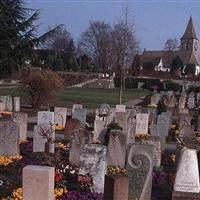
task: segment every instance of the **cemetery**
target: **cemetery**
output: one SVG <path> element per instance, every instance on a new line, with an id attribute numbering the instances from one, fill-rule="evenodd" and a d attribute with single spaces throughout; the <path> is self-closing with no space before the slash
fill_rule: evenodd
<path id="1" fill-rule="evenodd" d="M 199 166 L 199 157 L 198 152 L 200 144 L 199 126 L 199 93 L 174 92 L 170 91 L 157 93 L 156 91 L 137 104 L 131 107 L 122 104 L 113 107 L 105 103 L 98 107 L 92 112 L 81 104 L 75 104 L 71 107 L 55 107 L 45 111 L 38 111 L 35 120 L 30 121 L 28 114 L 21 110 L 20 97 L 0 96 L 0 199 L 5 200 L 11 199 L 36 200 L 74 200 L 78 199 L 99 200 L 159 200 L 200 199 Z"/>
<path id="2" fill-rule="evenodd" d="M 200 89 L 200 68 L 198 52 L 198 38 L 196 33 L 191 10 L 189 21 L 180 41 L 175 38 L 168 38 L 164 44 L 162 50 L 151 50 L 151 46 L 156 46 L 170 29 L 181 28 L 184 14 L 176 10 L 180 7 L 184 11 L 197 5 L 190 1 L 185 4 L 170 1 L 165 4 L 155 1 L 150 2 L 154 6 L 148 6 L 149 2 L 131 1 L 45 1 L 1 0 L 0 7 L 0 188 L 0 200 L 200 200 Z M 140 19 L 137 24 L 132 21 L 134 14 Z M 132 13 L 130 9 L 134 4 L 139 11 Z M 138 25 L 140 34 L 143 34 L 144 40 L 136 35 Z M 154 39 L 150 40 L 151 34 L 155 34 Z M 119 12 L 123 6 L 123 13 Z M 182 17 L 171 18 L 178 15 Z M 40 10 L 42 14 L 40 19 Z"/>

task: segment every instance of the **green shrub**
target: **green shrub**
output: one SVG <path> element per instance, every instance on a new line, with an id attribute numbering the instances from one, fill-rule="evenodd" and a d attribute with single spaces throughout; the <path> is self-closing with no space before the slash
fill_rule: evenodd
<path id="1" fill-rule="evenodd" d="M 179 84 L 177 83 L 175 83 L 171 81 L 167 81 L 165 82 L 166 86 L 166 91 L 176 91 L 174 92 L 180 91 L 181 88 Z"/>

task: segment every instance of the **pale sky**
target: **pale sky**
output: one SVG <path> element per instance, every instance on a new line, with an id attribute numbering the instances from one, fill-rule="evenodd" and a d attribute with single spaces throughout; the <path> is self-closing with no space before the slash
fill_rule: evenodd
<path id="1" fill-rule="evenodd" d="M 140 44 L 140 49 L 155 50 L 163 49 L 164 44 L 167 39 L 171 37 L 175 37 L 179 39 L 182 35 L 185 29 L 191 13 L 192 14 L 197 34 L 200 39 L 200 0 L 196 1 L 182 1 L 184 0 L 170 1 L 161 0 L 137 1 L 103 0 L 70 0 L 25 0 L 27 7 L 41 10 L 40 20 L 38 21 L 41 25 L 38 33 L 42 33 L 47 30 L 48 26 L 52 26 L 60 24 L 65 24 L 67 29 L 72 35 L 76 42 L 82 32 L 89 26 L 89 20 L 104 20 L 105 22 L 114 23 L 123 15 L 123 11 L 128 1 L 128 3 L 130 14 L 129 20 L 135 23 L 136 34 Z"/>

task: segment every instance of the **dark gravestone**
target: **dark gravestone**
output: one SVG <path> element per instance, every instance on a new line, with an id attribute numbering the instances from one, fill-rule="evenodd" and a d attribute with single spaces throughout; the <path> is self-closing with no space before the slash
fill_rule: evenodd
<path id="1" fill-rule="evenodd" d="M 140 144 L 130 144 L 128 148 L 127 168 L 128 172 L 129 182 L 129 200 L 130 200 L 138 198 L 140 200 L 150 200 L 151 198 L 152 179 L 153 163 L 153 154 L 154 148 L 152 145 Z"/>
<path id="2" fill-rule="evenodd" d="M 116 130 L 112 130 L 110 133 L 109 141 L 108 145 L 107 156 L 107 164 L 113 166 L 119 166 L 123 168 L 124 168 L 125 164 L 126 150 L 126 138 L 122 131 Z"/>
<path id="3" fill-rule="evenodd" d="M 105 177 L 104 194 L 104 200 L 128 200 L 128 192 L 129 184 L 128 177 L 126 175 L 122 174 L 114 174 L 112 175 L 106 175 Z"/>

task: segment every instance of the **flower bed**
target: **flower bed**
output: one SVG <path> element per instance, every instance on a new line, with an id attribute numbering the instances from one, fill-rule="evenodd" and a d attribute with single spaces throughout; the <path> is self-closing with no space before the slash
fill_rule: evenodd
<path id="1" fill-rule="evenodd" d="M 103 198 L 102 194 L 93 193 L 92 189 L 93 183 L 92 177 L 89 174 L 85 175 L 78 175 L 78 167 L 70 164 L 67 159 L 69 154 L 69 144 L 64 141 L 57 141 L 55 145 L 55 154 L 51 154 L 47 155 L 44 153 L 32 153 L 33 141 L 29 137 L 27 141 L 20 144 L 20 156 L 0 156 L 0 199 L 5 200 L 22 200 L 22 170 L 25 166 L 29 165 L 33 165 L 50 166 L 55 167 L 55 188 L 54 192 L 55 200 L 77 200 L 81 199 L 90 200 L 102 200 Z"/>

